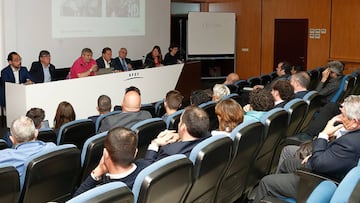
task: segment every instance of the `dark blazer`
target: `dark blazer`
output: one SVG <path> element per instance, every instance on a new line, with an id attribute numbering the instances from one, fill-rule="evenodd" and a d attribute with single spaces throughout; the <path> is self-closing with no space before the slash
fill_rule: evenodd
<path id="1" fill-rule="evenodd" d="M 160 147 L 158 152 L 151 150 L 147 150 L 146 154 L 145 155 L 144 160 L 150 164 L 156 161 L 171 155 L 178 154 L 185 154 L 188 158 L 193 148 L 199 143 L 209 137 L 205 135 L 205 137 L 190 141 L 181 141 L 170 144 Z"/>
<path id="2" fill-rule="evenodd" d="M 277 107 L 282 108 L 287 104 L 287 101 L 282 101 L 284 102 L 279 103 L 272 108 L 279 108 Z"/>
<path id="3" fill-rule="evenodd" d="M 105 68 L 105 63 L 102 56 L 97 59 L 96 60 L 97 65 L 99 69 L 101 68 Z M 110 67 L 114 67 L 114 63 L 113 60 L 115 59 L 111 59 L 110 62 Z"/>
<path id="4" fill-rule="evenodd" d="M 113 59 L 113 65 L 115 70 L 125 71 L 124 70 L 124 69 L 122 65 L 119 57 L 117 57 Z M 125 58 L 126 63 L 129 64 L 131 63 L 131 59 L 127 58 Z"/>
<path id="5" fill-rule="evenodd" d="M 1 71 L 1 78 L 3 83 L 6 82 L 16 83 L 15 82 L 15 78 L 11 67 L 9 65 Z M 28 79 L 32 80 L 32 78 L 29 73 L 27 69 L 27 68 L 22 66 L 19 71 L 19 80 L 20 84 L 25 83 L 27 80 Z"/>
<path id="6" fill-rule="evenodd" d="M 349 132 L 331 142 L 320 138 L 313 141 L 313 145 L 312 156 L 307 163 L 307 167 L 308 167 L 317 172 L 330 175 L 330 176 L 338 179 L 342 179 L 351 169 L 357 165 L 360 157 L 360 130 L 355 130 L 357 131 Z"/>
<path id="7" fill-rule="evenodd" d="M 328 79 L 325 83 L 319 82 L 319 83 L 315 90 L 322 96 L 322 103 L 325 103 L 323 104 L 330 102 L 331 98 L 334 96 L 338 89 L 342 81 L 343 76 L 337 76 L 339 77 Z"/>
<path id="8" fill-rule="evenodd" d="M 303 99 L 303 97 L 310 91 L 306 90 L 304 91 L 300 91 L 295 93 L 295 98 L 298 98 Z"/>
<path id="9" fill-rule="evenodd" d="M 38 83 L 43 83 L 44 81 L 44 73 L 42 65 L 39 61 L 36 61 L 32 63 L 31 68 L 29 73 L 33 80 L 33 82 Z M 51 78 L 51 81 L 54 81 L 55 77 L 55 66 L 52 64 L 50 64 L 49 69 L 50 74 Z"/>
<path id="10" fill-rule="evenodd" d="M 116 127 L 123 127 L 130 128 L 136 123 L 142 121 L 146 119 L 152 118 L 151 114 L 147 111 L 140 111 L 138 112 L 122 112 L 118 114 L 112 115 L 105 118 L 103 120 L 100 125 L 99 130 L 99 132 L 104 132 Z"/>

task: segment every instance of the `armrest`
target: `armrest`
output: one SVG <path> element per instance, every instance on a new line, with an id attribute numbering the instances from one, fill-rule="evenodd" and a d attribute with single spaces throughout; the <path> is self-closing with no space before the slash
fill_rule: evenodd
<path id="1" fill-rule="evenodd" d="M 283 200 L 279 198 L 268 196 L 265 197 L 265 198 L 260 201 L 263 203 L 290 203 L 287 201 Z"/>
<path id="2" fill-rule="evenodd" d="M 338 185 L 340 180 L 336 180 L 328 176 L 315 172 L 310 169 L 305 168 L 301 168 L 296 171 L 296 174 L 300 177 L 300 181 L 298 189 L 297 198 L 297 202 L 301 203 L 306 201 L 312 192 L 317 186 L 321 182 L 325 180 L 329 180 L 334 182 L 334 183 Z"/>

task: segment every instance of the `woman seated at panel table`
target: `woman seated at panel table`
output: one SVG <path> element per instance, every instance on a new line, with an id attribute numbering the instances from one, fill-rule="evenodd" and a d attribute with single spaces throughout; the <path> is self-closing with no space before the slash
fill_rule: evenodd
<path id="1" fill-rule="evenodd" d="M 219 127 L 218 130 L 214 130 L 210 133 L 214 136 L 214 135 L 225 134 L 229 136 L 234 128 L 243 122 L 243 116 L 244 118 L 243 110 L 240 104 L 234 100 L 232 99 L 227 99 L 220 101 L 215 107 L 215 112 L 218 118 L 219 123 Z"/>
<path id="2" fill-rule="evenodd" d="M 144 64 L 144 68 L 149 68 L 163 66 L 162 61 L 162 56 L 160 47 L 157 45 L 153 47 L 152 51 L 147 54 L 145 60 Z"/>

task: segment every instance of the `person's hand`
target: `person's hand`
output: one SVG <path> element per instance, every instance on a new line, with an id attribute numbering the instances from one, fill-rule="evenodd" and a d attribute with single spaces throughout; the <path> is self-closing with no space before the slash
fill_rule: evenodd
<path id="1" fill-rule="evenodd" d="M 263 89 L 265 87 L 262 85 L 255 85 L 253 88 L 253 90 L 259 89 Z"/>
<path id="2" fill-rule="evenodd" d="M 97 72 L 98 71 L 98 67 L 95 63 L 90 69 L 90 72 Z"/>
<path id="3" fill-rule="evenodd" d="M 329 76 L 331 71 L 329 70 L 331 69 L 327 68 L 322 72 L 322 77 L 321 82 L 323 82 L 323 83 L 327 81 L 325 80 L 327 80 Z"/>
<path id="4" fill-rule="evenodd" d="M 151 143 L 156 145 L 159 146 L 163 146 L 172 143 L 177 142 L 179 139 L 179 135 L 173 130 L 164 130 L 166 131 L 162 131 Z"/>
<path id="5" fill-rule="evenodd" d="M 334 126 L 334 123 L 337 122 L 341 122 L 341 115 L 338 115 L 329 120 L 326 126 L 323 130 L 322 133 L 323 133 L 327 134 L 329 138 L 333 137 L 335 132 L 344 126 L 342 125 L 344 124 L 341 124 Z"/>
<path id="6" fill-rule="evenodd" d="M 132 66 L 129 62 L 127 65 L 127 67 L 129 71 L 132 70 Z"/>
<path id="7" fill-rule="evenodd" d="M 99 177 L 108 172 L 108 170 L 104 162 L 104 153 L 97 167 L 94 169 L 93 174 L 95 177 Z"/>
<path id="8" fill-rule="evenodd" d="M 252 109 L 250 105 L 251 104 L 248 104 L 243 107 L 243 111 L 246 112 L 253 110 Z"/>
<path id="9" fill-rule="evenodd" d="M 302 164 L 308 163 L 307 162 L 312 155 L 309 155 L 303 159 L 301 163 Z"/>
<path id="10" fill-rule="evenodd" d="M 31 80 L 27 79 L 27 81 L 23 84 L 28 85 L 33 84 L 33 82 Z"/>

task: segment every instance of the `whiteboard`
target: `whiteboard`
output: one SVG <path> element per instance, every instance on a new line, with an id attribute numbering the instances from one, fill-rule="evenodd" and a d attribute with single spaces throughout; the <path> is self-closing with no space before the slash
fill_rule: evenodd
<path id="1" fill-rule="evenodd" d="M 202 12 L 189 12 L 188 17 L 188 24 L 187 39 L 188 55 L 216 55 L 235 54 L 236 18 L 235 13 Z"/>

